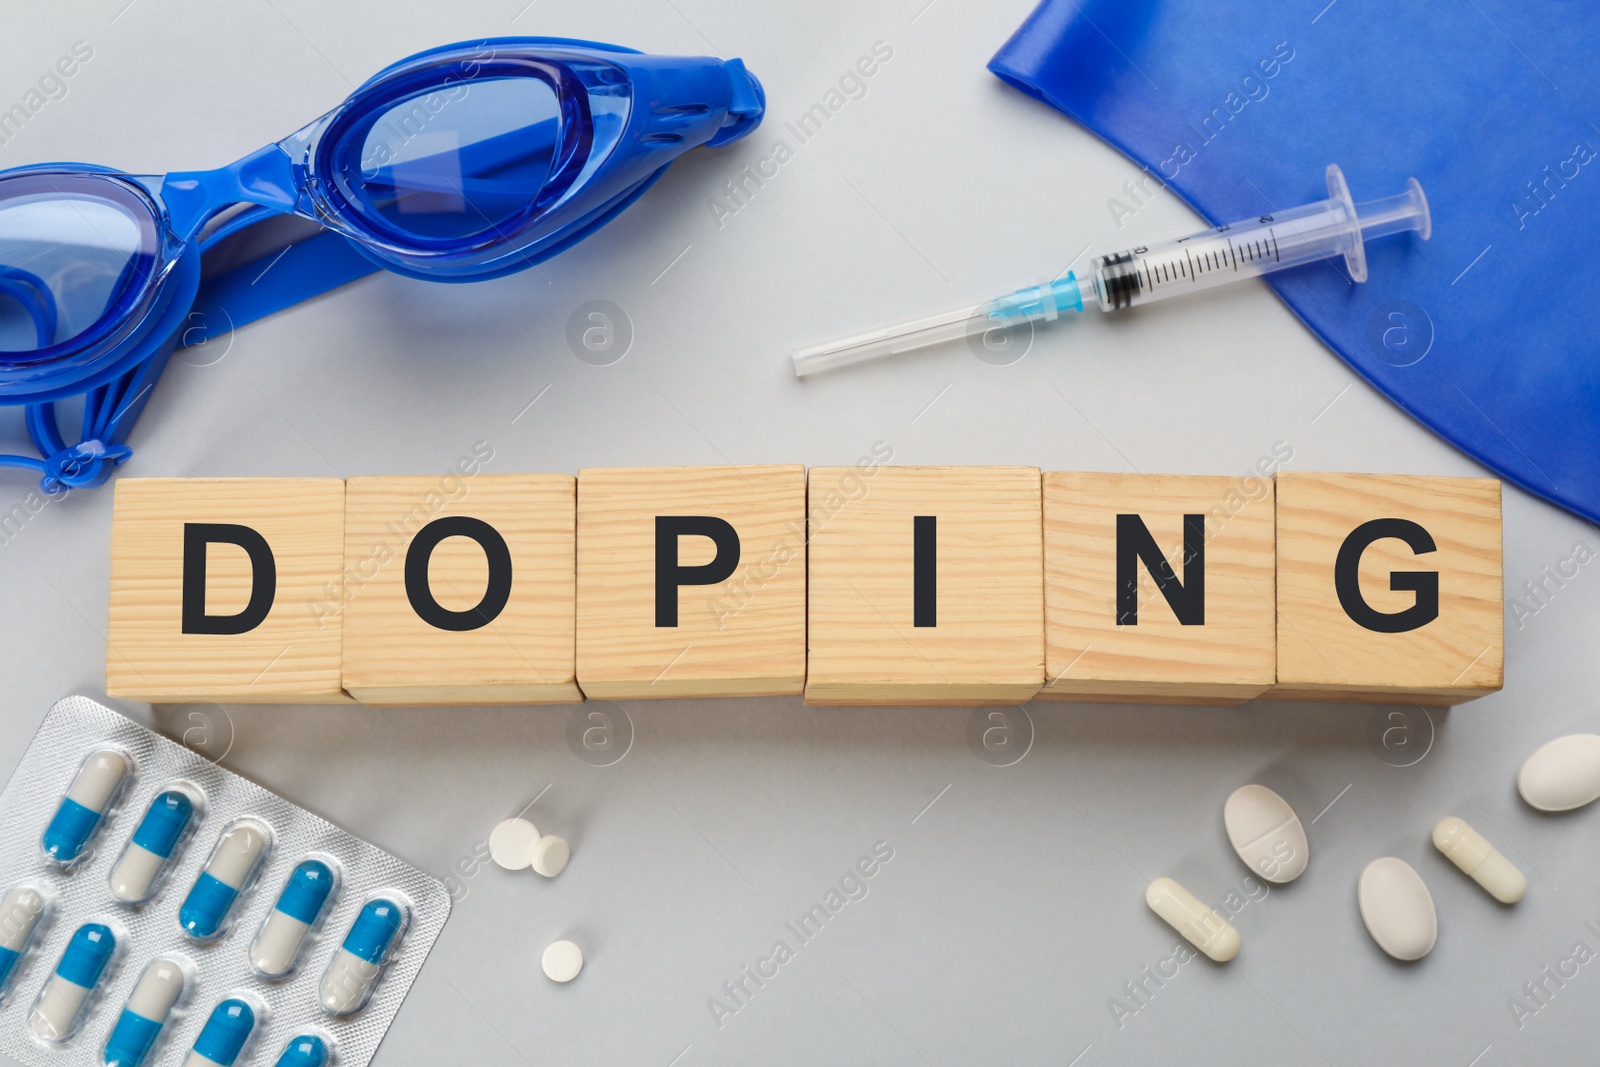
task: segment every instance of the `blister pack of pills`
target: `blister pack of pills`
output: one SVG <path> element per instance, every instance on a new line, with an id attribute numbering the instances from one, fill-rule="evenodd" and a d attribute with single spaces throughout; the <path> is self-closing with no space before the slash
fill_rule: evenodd
<path id="1" fill-rule="evenodd" d="M 270 792 L 87 698 L 70 696 L 53 706 L 0 798 L 0 1051 L 31 1067 L 149 1067 L 160 1062 L 184 1067 L 368 1065 L 449 914 L 450 900 L 443 883 Z"/>

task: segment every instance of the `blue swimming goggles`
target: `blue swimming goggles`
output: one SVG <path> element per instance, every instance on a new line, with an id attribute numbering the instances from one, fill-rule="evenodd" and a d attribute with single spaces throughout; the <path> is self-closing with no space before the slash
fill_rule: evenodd
<path id="1" fill-rule="evenodd" d="M 46 493 L 101 484 L 130 453 L 125 439 L 174 348 L 192 345 L 382 268 L 412 277 L 453 282 L 487 279 L 526 269 L 579 242 L 639 197 L 678 155 L 698 145 L 724 145 L 756 128 L 764 112 L 764 90 L 739 60 L 654 56 L 599 43 L 551 38 L 503 38 L 447 46 L 418 54 L 380 72 L 335 109 L 289 137 L 218 170 L 141 177 L 87 164 L 45 164 L 0 171 L 0 404 L 26 405 L 26 425 L 40 456 L 0 455 L 0 464 L 36 470 Z M 56 422 L 55 401 L 84 395 L 81 440 L 68 446 Z"/>

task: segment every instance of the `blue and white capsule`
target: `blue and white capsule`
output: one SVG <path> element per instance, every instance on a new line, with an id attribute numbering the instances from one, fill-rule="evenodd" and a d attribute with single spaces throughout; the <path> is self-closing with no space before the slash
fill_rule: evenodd
<path id="1" fill-rule="evenodd" d="M 157 891 L 161 874 L 192 820 L 195 807 L 193 799 L 184 791 L 170 788 L 154 797 L 109 877 L 112 895 L 124 904 L 137 905 L 149 902 Z"/>
<path id="2" fill-rule="evenodd" d="M 304 1034 L 291 1038 L 275 1063 L 275 1067 L 325 1067 L 329 1060 L 329 1046 L 324 1038 L 316 1034 Z"/>
<path id="3" fill-rule="evenodd" d="M 103 923 L 88 923 L 79 927 L 70 940 L 55 971 L 42 989 L 30 1015 L 30 1026 L 35 1036 L 43 1041 L 54 1044 L 65 1042 L 73 1036 L 81 1023 L 85 1007 L 103 977 L 117 947 L 116 935 Z"/>
<path id="4" fill-rule="evenodd" d="M 102 1061 L 105 1067 L 141 1067 L 145 1062 L 183 993 L 188 979 L 184 967 L 177 959 L 158 957 L 147 965 L 133 989 L 103 1051 Z"/>
<path id="5" fill-rule="evenodd" d="M 257 1024 L 257 1011 L 248 1001 L 240 997 L 230 997 L 220 1002 L 213 1011 L 190 1052 L 183 1062 L 183 1067 L 232 1067 L 254 1032 Z"/>
<path id="6" fill-rule="evenodd" d="M 204 868 L 187 895 L 179 911 L 180 925 L 189 936 L 200 941 L 212 940 L 226 932 L 228 921 L 242 892 L 249 888 L 271 847 L 271 833 L 265 826 L 252 820 L 237 820 L 225 827 Z"/>
<path id="7" fill-rule="evenodd" d="M 397 943 L 407 924 L 409 913 L 405 906 L 387 898 L 374 898 L 366 903 L 352 924 L 339 950 L 334 953 L 321 982 L 319 996 L 323 1008 L 331 1015 L 340 1016 L 351 1014 L 361 1009 L 371 996 L 392 948 Z"/>
<path id="8" fill-rule="evenodd" d="M 87 857 L 89 843 L 101 825 L 104 815 L 114 804 L 131 774 L 133 767 L 131 758 L 119 748 L 105 747 L 92 752 L 85 760 L 43 834 L 41 843 L 46 857 L 53 862 L 69 868 Z"/>
<path id="9" fill-rule="evenodd" d="M 18 964 L 27 951 L 46 909 L 46 898 L 38 890 L 25 884 L 11 889 L 0 903 L 0 1003 L 4 999 Z"/>
<path id="10" fill-rule="evenodd" d="M 282 978 L 294 969 L 309 933 L 321 917 L 336 889 L 337 877 L 332 865 L 319 859 L 307 858 L 297 865 L 287 879 L 274 908 L 264 921 L 251 947 L 251 963 L 258 973 L 268 978 Z"/>

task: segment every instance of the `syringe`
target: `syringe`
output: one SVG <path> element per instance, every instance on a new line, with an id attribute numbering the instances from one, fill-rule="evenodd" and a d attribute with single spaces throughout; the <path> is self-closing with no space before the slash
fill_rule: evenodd
<path id="1" fill-rule="evenodd" d="M 967 305 L 792 351 L 793 368 L 799 377 L 990 331 L 1031 323 L 1054 321 L 1067 311 L 1082 312 L 1087 291 L 1103 311 L 1120 310 L 1177 295 L 1340 256 L 1355 283 L 1367 280 L 1364 240 L 1415 230 L 1424 241 L 1432 234 L 1430 212 L 1420 184 L 1412 177 L 1404 193 L 1355 205 L 1339 166 L 1330 164 L 1326 171 L 1328 199 L 1223 226 L 1159 245 L 1139 246 L 1093 260 L 1092 289 L 1074 273 L 973 306 Z"/>

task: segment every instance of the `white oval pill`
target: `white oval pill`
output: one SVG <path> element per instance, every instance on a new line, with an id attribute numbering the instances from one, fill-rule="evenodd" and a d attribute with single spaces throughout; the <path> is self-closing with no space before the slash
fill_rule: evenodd
<path id="1" fill-rule="evenodd" d="M 1547 811 L 1565 811 L 1584 806 L 1600 798 L 1600 734 L 1572 734 L 1550 741 L 1533 752 L 1523 764 L 1518 776 L 1518 789 L 1525 801 L 1536 809 Z"/>
<path id="2" fill-rule="evenodd" d="M 563 983 L 573 980 L 581 970 L 584 961 L 582 952 L 576 944 L 567 940 L 559 940 L 548 946 L 542 954 L 541 965 L 545 975 L 553 981 Z"/>
<path id="3" fill-rule="evenodd" d="M 507 870 L 520 870 L 528 868 L 532 862 L 535 848 L 541 836 L 535 825 L 523 818 L 512 818 L 500 822 L 492 831 L 489 838 L 490 856 L 496 864 Z"/>
<path id="4" fill-rule="evenodd" d="M 535 872 L 547 878 L 552 878 L 562 873 L 570 858 L 570 847 L 567 841 L 556 835 L 545 835 L 538 840 L 533 851 L 531 865 Z"/>
<path id="5" fill-rule="evenodd" d="M 1306 869 L 1309 853 L 1305 830 L 1292 807 L 1279 795 L 1264 785 L 1252 784 L 1240 787 L 1229 796 L 1224 807 L 1224 823 L 1230 842 L 1242 861 L 1256 873 L 1270 882 L 1279 884 L 1293 881 Z"/>
<path id="6" fill-rule="evenodd" d="M 1398 960 L 1411 961 L 1424 957 L 1434 946 L 1437 934 L 1437 917 L 1431 894 L 1420 876 L 1409 864 L 1395 857 L 1383 857 L 1370 862 L 1360 876 L 1358 883 L 1358 903 L 1363 920 L 1372 938 L 1387 953 Z"/>
<path id="7" fill-rule="evenodd" d="M 1432 839 L 1437 849 L 1501 903 L 1512 904 L 1521 900 L 1527 892 L 1528 882 L 1525 875 L 1476 830 L 1460 818 L 1451 816 L 1441 819 L 1433 828 Z"/>
<path id="8" fill-rule="evenodd" d="M 1146 901 L 1149 907 L 1207 956 L 1217 962 L 1226 962 L 1237 956 L 1241 943 L 1239 932 L 1218 912 L 1202 902 L 1183 886 L 1169 877 L 1156 878 L 1147 888 Z"/>

